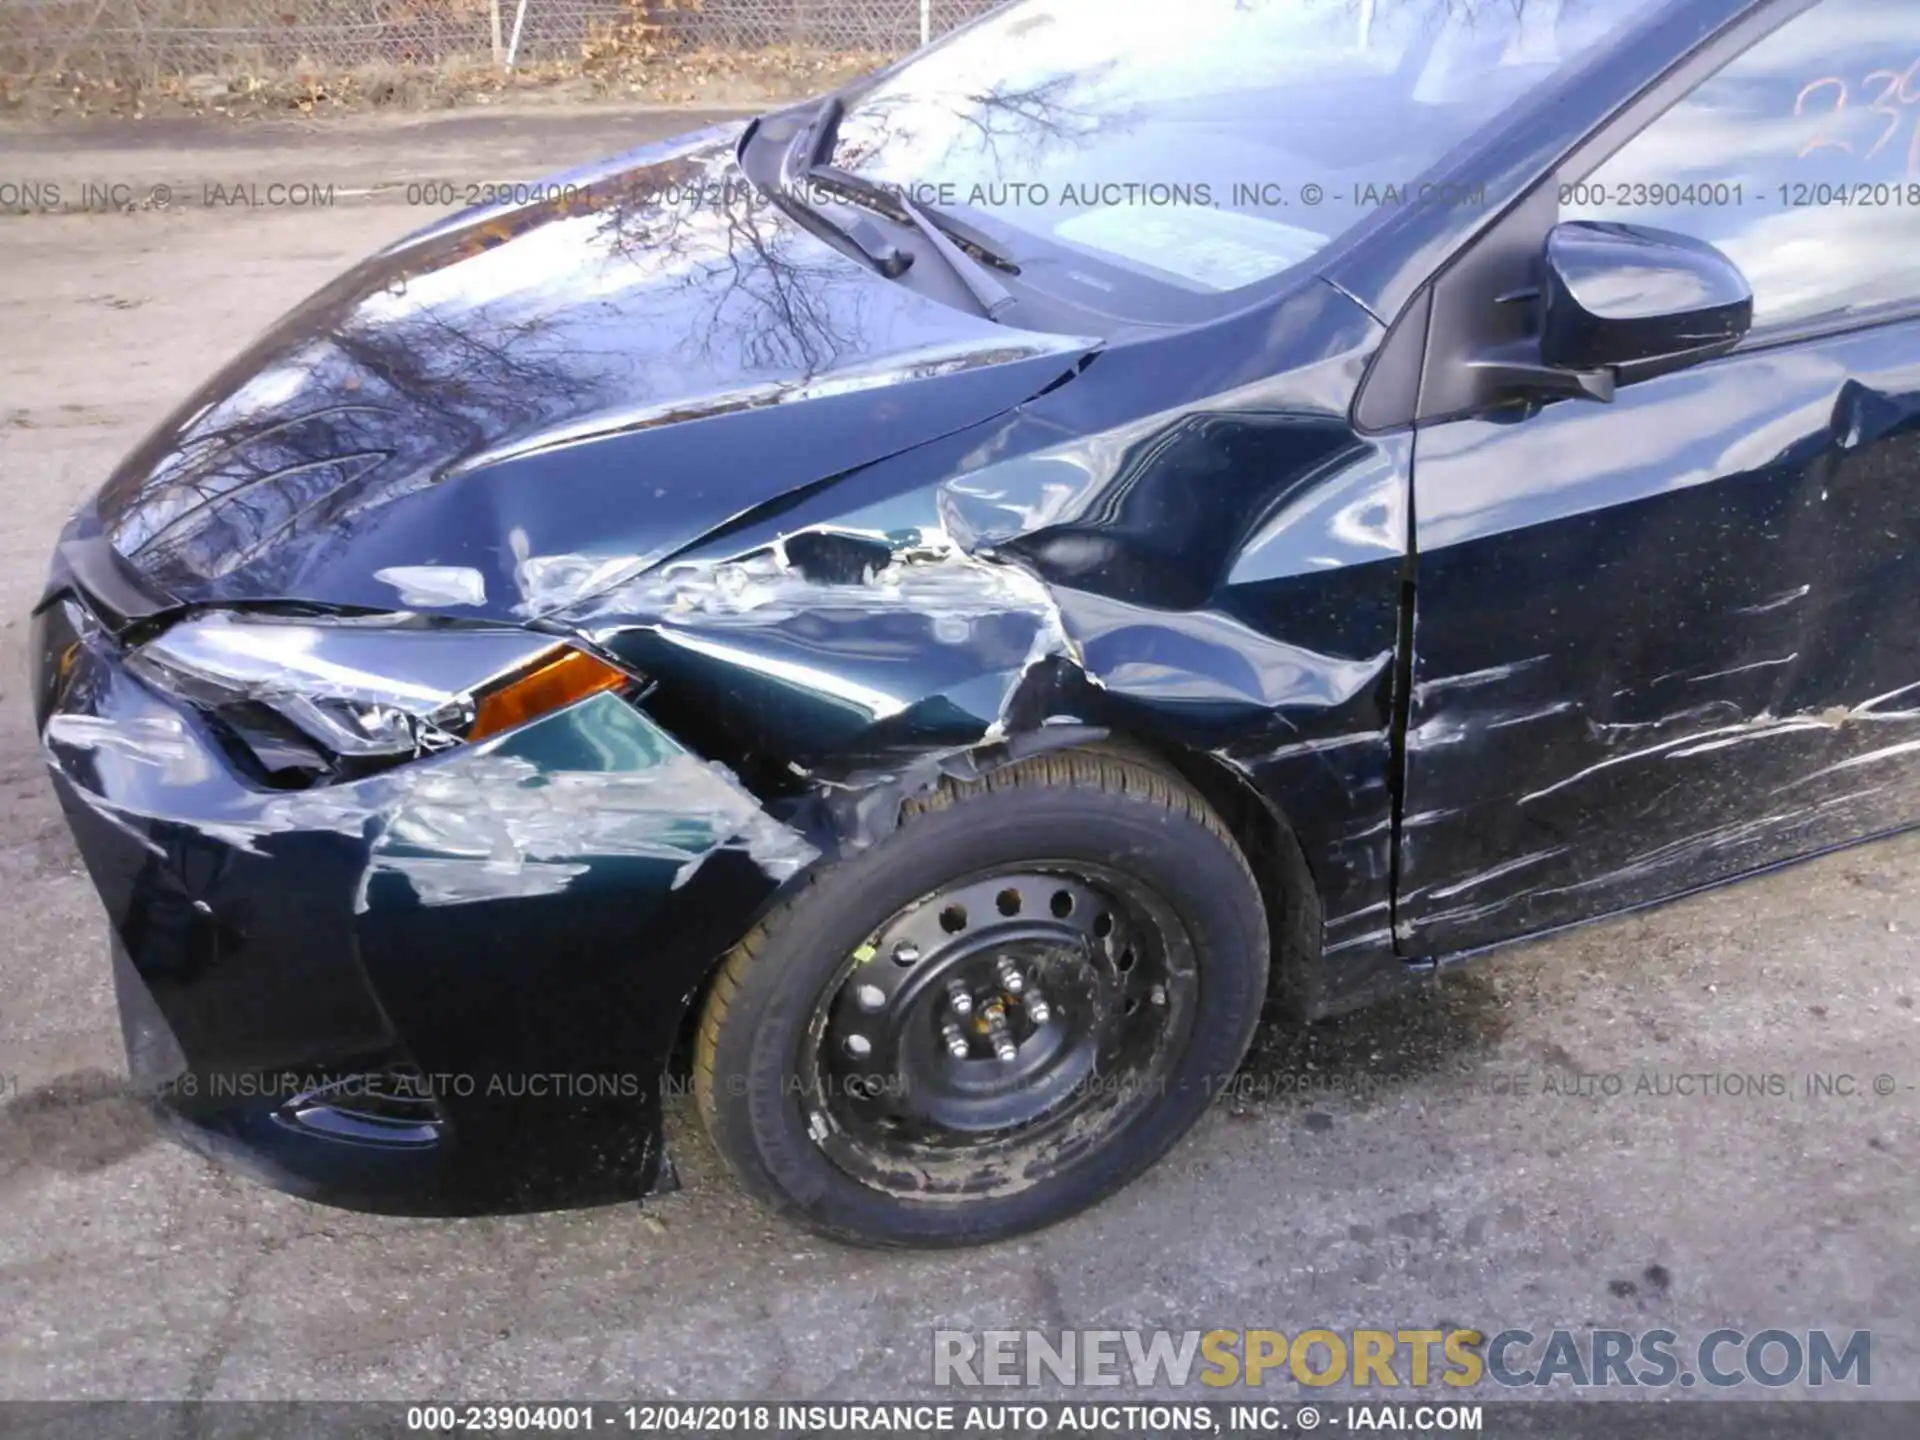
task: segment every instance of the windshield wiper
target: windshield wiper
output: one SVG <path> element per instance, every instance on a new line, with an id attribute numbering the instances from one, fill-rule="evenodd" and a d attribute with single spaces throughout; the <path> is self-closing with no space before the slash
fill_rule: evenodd
<path id="1" fill-rule="evenodd" d="M 1020 267 L 990 240 L 970 226 L 930 207 L 915 202 L 900 190 L 849 172 L 830 162 L 846 110 L 843 99 L 832 96 L 788 145 L 781 168 L 781 200 L 829 224 L 809 194 L 794 195 L 796 179 L 812 190 L 825 190 L 916 229 L 964 285 L 984 317 L 994 321 L 1018 299 L 991 273 L 995 268 L 1017 275 Z M 851 226 L 832 226 L 887 278 L 896 278 L 914 264 L 916 253 L 893 246 L 877 234 L 870 220 L 863 218 Z"/>
<path id="2" fill-rule="evenodd" d="M 1020 266 L 1000 245 L 973 226 L 924 201 L 915 200 L 901 188 L 876 182 L 827 162 L 814 163 L 806 170 L 804 179 L 822 188 L 839 191 L 891 216 L 911 223 L 915 222 L 914 212 L 979 262 L 1013 275 L 1020 274 Z"/>
<path id="3" fill-rule="evenodd" d="M 1006 309 L 1017 302 L 1017 298 L 995 277 L 986 265 L 966 254 L 920 206 L 901 195 L 899 203 L 909 218 L 942 257 L 978 303 L 986 319 L 997 321 Z"/>
<path id="4" fill-rule="evenodd" d="M 994 320 L 1017 299 L 994 276 L 990 267 L 966 253 L 925 210 L 900 192 L 826 165 L 811 169 L 807 178 L 816 184 L 871 207 L 918 231 L 958 278 L 986 318 Z"/>
<path id="5" fill-rule="evenodd" d="M 884 279 L 897 279 L 910 269 L 916 258 L 915 254 L 896 245 L 883 234 L 870 216 L 862 215 L 850 224 L 841 224 L 788 193 L 775 198 L 776 205 L 796 215 L 803 213 L 809 223 L 823 227 L 855 251 Z"/>
<path id="6" fill-rule="evenodd" d="M 883 234 L 869 217 L 862 216 L 850 224 L 841 224 L 795 193 L 792 182 L 795 154 L 804 150 L 810 153 L 824 122 L 829 135 L 838 123 L 835 100 L 789 141 L 773 183 L 761 187 L 773 205 L 814 229 L 826 229 L 836 241 L 848 247 L 884 278 L 896 279 L 910 268 L 915 258 L 912 252 L 901 249 Z M 741 141 L 742 156 L 761 125 L 758 118 L 749 125 Z"/>
<path id="7" fill-rule="evenodd" d="M 929 224 L 976 260 L 1012 275 L 1020 274 L 1020 267 L 1003 247 L 975 227 L 924 201 L 913 201 L 901 188 L 870 180 L 832 163 L 841 127 L 847 112 L 844 100 L 838 95 L 829 98 L 808 125 L 797 133 L 786 155 L 785 176 L 842 193 L 890 216 L 924 229 Z"/>
<path id="8" fill-rule="evenodd" d="M 786 156 L 788 174 L 804 174 L 830 162 L 846 112 L 845 100 L 837 94 L 827 100 L 809 123 L 796 134 Z"/>

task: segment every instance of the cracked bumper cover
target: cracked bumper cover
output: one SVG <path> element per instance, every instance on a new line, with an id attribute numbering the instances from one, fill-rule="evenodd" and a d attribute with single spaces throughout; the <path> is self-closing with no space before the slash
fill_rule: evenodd
<path id="1" fill-rule="evenodd" d="M 203 720 L 140 686 L 72 600 L 38 614 L 32 648 L 38 717 L 55 788 L 110 921 L 116 988 L 133 1079 L 189 1142 L 311 1199 L 399 1213 L 459 1213 L 631 1199 L 670 1180 L 661 1142 L 661 1085 L 682 1020 L 710 963 L 816 852 L 768 814 L 723 769 L 700 762 L 626 700 L 602 694 L 493 740 L 347 784 L 296 792 L 262 791 L 239 776 Z"/>

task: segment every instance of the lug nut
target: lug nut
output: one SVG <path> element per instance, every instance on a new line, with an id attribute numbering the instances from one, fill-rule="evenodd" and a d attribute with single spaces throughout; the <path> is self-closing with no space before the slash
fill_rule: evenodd
<path id="1" fill-rule="evenodd" d="M 1020 995 L 1026 987 L 1025 979 L 1011 958 L 1003 956 L 998 959 L 997 966 L 998 974 L 1004 988 L 1011 995 Z"/>
<path id="2" fill-rule="evenodd" d="M 942 1025 L 942 1035 L 949 1054 L 956 1059 L 966 1059 L 970 1053 L 970 1045 L 959 1026 L 953 1022 L 949 1021 Z"/>
<path id="3" fill-rule="evenodd" d="M 989 1003 L 983 1012 L 988 1036 L 997 1058 L 1003 1063 L 1013 1061 L 1017 1056 L 1017 1048 L 1007 1024 L 1004 1008 L 997 1000 Z"/>
<path id="4" fill-rule="evenodd" d="M 1034 986 L 1023 999 L 1031 1022 L 1037 1026 L 1048 1024 L 1051 1018 L 1051 1007 L 1045 996 L 1038 988 Z"/>
<path id="5" fill-rule="evenodd" d="M 963 1019 L 971 1016 L 973 1009 L 972 995 L 961 981 L 955 979 L 947 986 L 947 995 L 950 1008 L 955 1015 Z"/>
<path id="6" fill-rule="evenodd" d="M 873 1046 L 864 1035 L 854 1034 L 846 1037 L 844 1044 L 844 1048 L 847 1054 L 855 1059 L 864 1059 L 871 1055 Z"/>
<path id="7" fill-rule="evenodd" d="M 885 992 L 877 986 L 870 984 L 863 984 L 856 989 L 855 996 L 856 1002 L 861 1009 L 871 1013 L 878 1011 L 884 1007 L 886 1000 Z"/>

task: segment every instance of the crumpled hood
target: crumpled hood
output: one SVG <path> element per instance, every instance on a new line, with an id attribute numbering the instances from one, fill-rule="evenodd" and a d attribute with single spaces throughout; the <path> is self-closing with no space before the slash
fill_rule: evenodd
<path id="1" fill-rule="evenodd" d="M 1092 342 L 1010 329 L 930 301 L 842 256 L 751 191 L 733 163 L 735 131 L 713 131 L 623 157 L 543 204 L 461 215 L 373 256 L 301 306 L 207 384 L 120 466 L 69 535 L 104 536 L 150 588 L 182 602 L 295 601 L 376 609 L 412 608 L 520 619 L 546 613 L 671 554 L 728 520 L 777 498 L 989 418 L 1030 398 L 1073 368 Z"/>

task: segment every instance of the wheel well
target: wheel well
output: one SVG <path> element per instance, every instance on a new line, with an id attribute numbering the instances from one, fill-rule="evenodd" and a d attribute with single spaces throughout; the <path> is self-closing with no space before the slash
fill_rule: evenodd
<path id="1" fill-rule="evenodd" d="M 1260 886 L 1270 934 L 1270 1000 L 1291 1016 L 1305 1014 L 1309 968 L 1319 961 L 1322 942 L 1322 913 L 1319 892 L 1309 865 L 1290 827 L 1244 773 L 1207 752 L 1154 744 L 1135 737 L 1114 735 L 1067 749 L 1105 750 L 1169 773 L 1191 786 L 1220 817 L 1241 849 Z M 701 1009 L 719 968 L 717 955 L 685 1010 L 670 1069 L 684 1075 Z"/>
<path id="2" fill-rule="evenodd" d="M 1308 974 L 1321 955 L 1323 919 L 1319 890 L 1306 858 L 1290 826 L 1244 773 L 1214 755 L 1190 749 L 1156 745 L 1136 738 L 1117 735 L 1090 748 L 1107 748 L 1173 773 L 1197 791 L 1228 827 L 1259 883 L 1267 915 L 1271 952 L 1270 999 L 1289 1015 L 1299 1017 L 1305 1014 Z"/>

